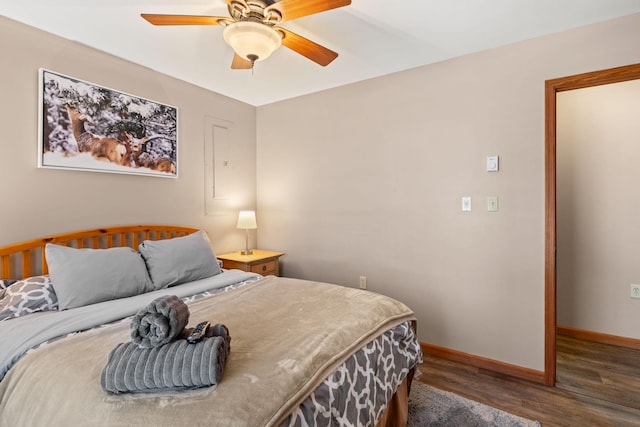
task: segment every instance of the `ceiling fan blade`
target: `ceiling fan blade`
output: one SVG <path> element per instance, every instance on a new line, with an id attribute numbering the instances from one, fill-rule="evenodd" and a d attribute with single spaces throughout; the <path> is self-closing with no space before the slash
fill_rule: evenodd
<path id="1" fill-rule="evenodd" d="M 275 29 L 283 33 L 282 44 L 288 48 L 306 57 L 322 66 L 325 66 L 332 62 L 338 55 L 337 53 L 299 35 L 280 27 L 275 27 Z"/>
<path id="2" fill-rule="evenodd" d="M 240 56 L 234 53 L 234 57 L 231 66 L 232 69 L 251 69 L 252 65 L 250 61 L 245 59 Z"/>
<path id="3" fill-rule="evenodd" d="M 226 21 L 234 22 L 227 17 L 209 16 L 178 15 L 153 14 L 141 14 L 141 17 L 154 25 L 221 25 Z"/>
<path id="4" fill-rule="evenodd" d="M 351 4 L 351 0 L 281 0 L 265 8 L 265 16 L 268 16 L 269 10 L 276 9 L 282 16 L 282 22 L 314 14 L 341 7 L 346 6 Z"/>

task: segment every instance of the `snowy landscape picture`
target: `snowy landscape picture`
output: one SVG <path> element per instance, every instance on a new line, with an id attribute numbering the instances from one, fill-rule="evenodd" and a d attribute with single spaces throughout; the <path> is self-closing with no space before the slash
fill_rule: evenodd
<path id="1" fill-rule="evenodd" d="M 135 174 L 165 177 L 178 177 L 177 148 L 177 108 L 110 89 L 47 70 L 40 69 L 40 118 L 38 167 L 61 168 L 75 170 Z"/>

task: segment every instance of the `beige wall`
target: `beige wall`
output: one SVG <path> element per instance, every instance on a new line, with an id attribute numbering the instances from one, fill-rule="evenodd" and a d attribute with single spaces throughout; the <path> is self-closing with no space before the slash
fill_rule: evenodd
<path id="1" fill-rule="evenodd" d="M 630 283 L 640 284 L 640 193 L 637 188 L 640 181 L 640 80 L 560 92 L 557 97 L 558 116 L 557 131 L 557 222 L 558 236 L 557 271 L 558 325 L 640 339 L 640 299 L 630 299 Z"/>
<path id="2" fill-rule="evenodd" d="M 367 275 L 369 288 L 407 301 L 418 312 L 420 340 L 449 348 L 539 370 L 543 368 L 544 139 L 544 79 L 639 62 L 640 56 L 633 40 L 640 40 L 640 14 L 617 20 L 493 50 L 259 108 L 249 106 L 105 54 L 0 17 L 0 51 L 3 55 L 0 73 L 2 136 L 0 140 L 0 245 L 53 233 L 107 225 L 154 222 L 193 225 L 205 228 L 211 234 L 217 251 L 233 250 L 243 245 L 243 235 L 234 228 L 237 210 L 255 205 L 257 176 L 259 236 L 261 248 L 286 251 L 284 274 L 357 286 L 359 275 Z M 41 67 L 178 107 L 180 118 L 179 180 L 37 168 L 37 70 Z M 213 215 L 204 215 L 203 143 L 209 118 L 231 123 L 232 181 L 228 199 L 215 202 Z M 484 171 L 485 156 L 491 154 L 501 155 L 501 170 L 497 174 Z M 486 212 L 485 197 L 499 195 L 500 212 Z M 460 213 L 460 196 L 473 196 L 473 212 Z"/>
<path id="3" fill-rule="evenodd" d="M 255 208 L 255 108 L 73 42 L 0 17 L 0 51 L 2 55 L 0 70 L 0 126 L 2 130 L 0 141 L 0 246 L 49 234 L 110 225 L 152 223 L 165 223 L 202 227 L 208 231 L 218 252 L 234 250 L 243 246 L 244 235 L 234 228 L 238 209 Z M 40 67 L 149 99 L 179 107 L 179 179 L 45 169 L 37 169 L 38 107 L 38 71 Z M 227 199 L 212 202 L 212 215 L 205 215 L 204 174 L 204 154 L 205 122 L 212 122 L 209 116 L 228 124 L 231 173 Z"/>
<path id="4" fill-rule="evenodd" d="M 640 40 L 640 14 L 487 51 L 258 108 L 257 139 L 259 240 L 262 247 L 285 251 L 284 270 L 286 275 L 357 286 L 359 275 L 367 275 L 369 288 L 406 301 L 417 313 L 421 341 L 541 371 L 544 367 L 544 80 L 639 62 L 640 52 L 633 40 Z M 494 154 L 500 155 L 500 172 L 485 172 L 485 157 Z M 499 196 L 499 213 L 486 211 L 486 196 Z M 473 197 L 473 212 L 461 213 L 461 196 Z"/>

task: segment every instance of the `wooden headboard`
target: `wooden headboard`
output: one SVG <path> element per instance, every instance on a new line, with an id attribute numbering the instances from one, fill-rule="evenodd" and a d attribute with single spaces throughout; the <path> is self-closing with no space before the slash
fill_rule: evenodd
<path id="1" fill-rule="evenodd" d="M 14 244 L 0 248 L 0 279 L 19 279 L 48 273 L 48 267 L 46 262 L 44 248 L 47 243 L 52 243 L 80 248 L 104 249 L 114 247 L 130 247 L 137 250 L 139 244 L 144 240 L 160 240 L 183 236 L 196 232 L 198 228 L 164 225 L 133 225 L 129 226 L 120 226 L 72 232 L 45 237 Z"/>

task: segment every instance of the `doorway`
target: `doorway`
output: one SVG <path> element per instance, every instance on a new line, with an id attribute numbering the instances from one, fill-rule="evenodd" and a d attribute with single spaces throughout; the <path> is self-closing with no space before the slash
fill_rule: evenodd
<path id="1" fill-rule="evenodd" d="M 556 96 L 559 92 L 633 80 L 640 79 L 640 64 L 632 65 L 545 81 L 545 90 L 545 370 L 544 381 L 546 385 L 553 386 L 556 381 L 556 367 L 557 287 L 556 279 L 557 261 L 556 185 L 557 181 L 556 170 L 556 137 L 557 113 Z"/>

